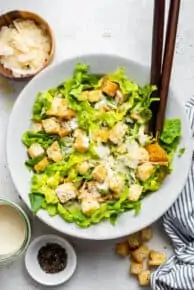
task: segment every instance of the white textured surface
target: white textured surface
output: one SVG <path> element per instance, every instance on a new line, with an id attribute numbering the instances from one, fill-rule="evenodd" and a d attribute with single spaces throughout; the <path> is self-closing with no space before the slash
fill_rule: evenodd
<path id="1" fill-rule="evenodd" d="M 65 0 L 35 0 L 31 1 L 21 0 L 0 0 L 0 13 L 4 12 L 8 10 L 21 9 L 32 10 L 40 14 L 47 19 L 53 28 L 56 39 L 57 48 L 55 62 L 72 55 L 99 51 L 116 53 L 128 57 L 149 65 L 150 58 L 150 54 L 152 15 L 152 0 L 97 0 L 73 0 L 69 1 Z M 36 290 L 53 289 L 60 290 L 64 289 L 75 290 L 95 290 L 99 289 L 106 290 L 116 290 L 139 289 L 136 285 L 136 281 L 128 276 L 128 261 L 122 261 L 113 255 L 113 242 L 87 242 L 70 239 L 74 244 L 78 254 L 78 267 L 76 272 L 72 279 L 66 284 L 57 288 L 45 288 L 34 283 L 27 275 L 24 266 L 23 259 L 8 267 L 0 270 L 0 290 Z M 172 81 L 182 97 L 184 102 L 193 95 L 194 65 L 194 20 L 193 16 L 194 6 L 194 0 L 182 0 L 180 24 L 178 35 L 174 69 L 174 73 Z M 3 93 L 2 82 L 0 81 L 0 183 L 0 196 L 8 197 L 13 200 L 18 201 L 16 192 L 12 183 L 6 166 L 5 157 L 5 142 L 6 126 L 10 110 L 17 95 L 24 84 L 13 84 L 15 88 L 15 93 L 10 95 Z M 162 249 L 167 246 L 166 251 L 170 253 L 170 248 L 158 225 L 153 243 L 155 248 Z M 54 233 L 50 229 L 35 219 L 32 219 L 33 233 L 34 236 L 45 233 Z"/>

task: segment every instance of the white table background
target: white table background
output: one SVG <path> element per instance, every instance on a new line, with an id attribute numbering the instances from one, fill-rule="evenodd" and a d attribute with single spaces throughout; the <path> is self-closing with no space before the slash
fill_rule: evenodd
<path id="1" fill-rule="evenodd" d="M 115 53 L 149 65 L 151 49 L 152 15 L 153 0 L 48 0 L 0 0 L 0 13 L 15 9 L 32 10 L 43 16 L 50 24 L 53 29 L 56 40 L 56 50 L 55 63 L 70 56 L 91 52 L 104 52 Z M 129 263 L 127 259 L 123 261 L 114 255 L 113 250 L 114 242 L 88 242 L 69 238 L 75 247 L 78 255 L 78 267 L 75 274 L 69 282 L 59 287 L 46 288 L 35 283 L 28 276 L 25 269 L 23 258 L 14 264 L 0 270 L 0 290 L 38 290 L 53 289 L 60 290 L 64 289 L 73 290 L 118 290 L 139 289 L 135 280 L 128 275 Z M 193 95 L 194 67 L 194 0 L 183 0 L 182 4 L 179 29 L 178 33 L 172 82 L 184 102 Z M 19 92 L 26 83 L 10 83 L 12 93 L 8 93 L 3 80 L 0 78 L 0 196 L 19 202 L 15 188 L 10 178 L 6 163 L 5 152 L 6 128 L 10 111 Z M 153 247 L 171 254 L 172 249 L 158 222 L 155 226 L 155 235 L 152 243 Z M 32 222 L 33 237 L 42 234 L 55 232 L 31 216 Z"/>

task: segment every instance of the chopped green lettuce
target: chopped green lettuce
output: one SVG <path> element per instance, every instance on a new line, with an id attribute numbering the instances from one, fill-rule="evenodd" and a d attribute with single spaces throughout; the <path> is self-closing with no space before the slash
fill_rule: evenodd
<path id="1" fill-rule="evenodd" d="M 186 149 L 184 148 L 180 148 L 178 151 L 178 157 L 180 157 L 185 153 Z"/>
<path id="2" fill-rule="evenodd" d="M 173 143 L 176 139 L 181 137 L 181 120 L 176 118 L 172 119 L 167 119 L 165 120 L 163 130 L 160 136 L 160 140 L 164 143 L 169 145 Z"/>
<path id="3" fill-rule="evenodd" d="M 162 146 L 172 159 L 177 148 L 181 137 L 181 120 L 177 118 L 174 118 L 170 119 L 166 119 L 164 123 L 163 130 L 159 138 L 160 144 Z"/>
<path id="4" fill-rule="evenodd" d="M 40 121 L 45 116 L 45 112 L 50 108 L 53 98 L 53 97 L 50 92 L 46 92 L 42 93 L 38 93 L 37 97 L 36 98 L 35 102 L 33 106 L 33 112 L 32 117 L 33 121 Z"/>
<path id="5" fill-rule="evenodd" d="M 59 136 L 57 135 L 51 135 L 44 132 L 43 131 L 37 132 L 30 131 L 26 131 L 22 136 L 22 141 L 25 146 L 30 147 L 32 144 L 37 143 L 41 145 L 44 149 L 47 149 L 54 141 L 59 140 Z"/>
<path id="6" fill-rule="evenodd" d="M 30 194 L 29 195 L 29 196 L 31 207 L 34 213 L 36 213 L 41 209 L 42 205 L 43 202 L 45 198 L 44 197 L 44 196 L 38 193 L 32 193 Z"/>

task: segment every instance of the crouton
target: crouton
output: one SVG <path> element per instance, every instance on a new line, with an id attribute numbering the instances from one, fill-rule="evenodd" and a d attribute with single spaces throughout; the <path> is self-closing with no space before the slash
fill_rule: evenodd
<path id="1" fill-rule="evenodd" d="M 140 197 L 142 193 L 143 189 L 143 187 L 141 185 L 137 184 L 132 184 L 129 189 L 128 199 L 131 201 L 135 201 L 139 200 Z"/>
<path id="2" fill-rule="evenodd" d="M 62 155 L 61 150 L 59 146 L 59 144 L 56 140 L 47 150 L 47 154 L 49 158 L 53 160 L 54 162 L 58 162 L 62 160 Z"/>
<path id="3" fill-rule="evenodd" d="M 99 141 L 98 140 L 104 143 L 106 143 L 108 141 L 109 135 L 109 131 L 104 129 L 99 130 L 95 131 L 92 135 L 92 139 L 95 141 Z"/>
<path id="4" fill-rule="evenodd" d="M 146 149 L 145 149 L 141 147 L 137 147 L 139 148 L 135 148 L 129 151 L 127 155 L 128 158 L 133 161 L 144 162 L 148 161 L 149 159 L 149 155 Z"/>
<path id="5" fill-rule="evenodd" d="M 79 97 L 79 100 L 82 101 L 87 101 L 88 100 L 89 92 L 90 91 L 85 91 L 81 92 L 81 93 Z"/>
<path id="6" fill-rule="evenodd" d="M 75 111 L 71 109 L 60 108 L 59 110 L 58 117 L 63 118 L 61 119 L 69 120 L 75 116 Z"/>
<path id="7" fill-rule="evenodd" d="M 47 109 L 46 115 L 51 116 L 53 116 L 63 118 L 68 120 L 75 116 L 75 112 L 73 110 L 69 109 L 67 104 L 67 100 L 63 99 L 64 98 L 55 97 L 52 102 L 51 107 L 48 111 Z"/>
<path id="8" fill-rule="evenodd" d="M 66 182 L 62 184 L 57 187 L 55 191 L 61 203 L 64 203 L 72 199 L 75 199 L 77 195 L 77 191 L 74 185 L 72 185 L 74 184 L 70 182 Z"/>
<path id="9" fill-rule="evenodd" d="M 130 274 L 136 275 L 140 274 L 143 270 L 143 263 L 138 263 L 134 261 L 131 261 L 130 268 Z"/>
<path id="10" fill-rule="evenodd" d="M 51 134 L 59 134 L 60 130 L 60 125 L 58 121 L 56 120 L 58 119 L 53 118 L 50 118 L 42 120 L 42 124 L 44 129 L 46 133 Z"/>
<path id="11" fill-rule="evenodd" d="M 86 215 L 91 215 L 95 210 L 99 209 L 100 205 L 96 199 L 92 197 L 88 197 L 84 199 L 82 199 L 81 204 L 81 208 L 82 212 Z"/>
<path id="12" fill-rule="evenodd" d="M 89 139 L 86 135 L 85 133 L 83 134 L 78 134 L 78 135 L 75 140 L 75 143 L 73 145 L 74 148 L 78 151 L 82 153 L 86 152 L 88 150 L 89 146 Z"/>
<path id="13" fill-rule="evenodd" d="M 145 245 L 142 245 L 137 249 L 131 252 L 131 255 L 135 261 L 139 263 L 143 262 L 144 259 L 148 257 L 149 253 L 149 249 L 147 245 L 143 244 Z"/>
<path id="14" fill-rule="evenodd" d="M 49 162 L 46 156 L 45 158 L 44 158 L 40 161 L 34 166 L 34 170 L 37 172 L 41 172 L 44 171 L 49 164 Z"/>
<path id="15" fill-rule="evenodd" d="M 138 280 L 140 285 L 143 286 L 148 286 L 150 284 L 150 280 L 151 272 L 148 270 L 144 270 L 139 274 L 138 275 Z"/>
<path id="16" fill-rule="evenodd" d="M 31 158 L 35 158 L 40 156 L 44 154 L 44 150 L 40 144 L 36 143 L 32 144 L 28 149 L 28 153 Z"/>
<path id="17" fill-rule="evenodd" d="M 85 162 L 79 163 L 76 167 L 76 168 L 78 172 L 78 173 L 82 175 L 87 173 L 90 167 L 89 163 L 87 161 L 83 161 Z"/>
<path id="18" fill-rule="evenodd" d="M 32 128 L 33 133 L 34 132 L 38 132 L 42 130 L 43 130 L 42 124 L 37 122 L 35 123 L 33 123 Z"/>
<path id="19" fill-rule="evenodd" d="M 129 245 L 127 241 L 122 241 L 124 242 L 117 243 L 115 247 L 115 253 L 122 257 L 127 257 L 129 254 Z"/>
<path id="20" fill-rule="evenodd" d="M 93 91 L 89 91 L 88 96 L 88 101 L 92 103 L 94 103 L 100 101 L 102 98 L 102 92 L 99 90 L 91 90 Z"/>
<path id="21" fill-rule="evenodd" d="M 115 194 L 114 196 L 119 198 L 121 194 L 124 187 L 124 179 L 120 176 L 115 175 L 111 177 L 110 178 L 108 184 L 110 190 Z"/>
<path id="22" fill-rule="evenodd" d="M 149 258 L 148 265 L 151 266 L 159 266 L 163 264 L 166 260 L 166 255 L 163 253 L 162 253 L 155 251 L 151 250 L 149 254 Z"/>
<path id="23" fill-rule="evenodd" d="M 60 128 L 59 133 L 60 137 L 63 137 L 67 136 L 70 132 L 71 131 L 67 128 Z"/>
<path id="24" fill-rule="evenodd" d="M 128 238 L 128 242 L 130 250 L 132 251 L 140 247 L 140 238 L 139 233 L 133 233 L 135 234 L 131 234 Z"/>
<path id="25" fill-rule="evenodd" d="M 152 162 L 164 162 L 168 163 L 168 157 L 165 151 L 158 143 L 153 143 L 155 144 L 151 144 L 147 146 L 146 147 L 147 152 L 148 150 L 149 156 L 149 160 Z"/>
<path id="26" fill-rule="evenodd" d="M 147 242 L 151 240 L 153 236 L 153 232 L 151 227 L 148 227 L 144 228 L 144 229 L 140 231 L 140 235 L 143 242 Z"/>
<path id="27" fill-rule="evenodd" d="M 97 181 L 101 183 L 104 182 L 105 179 L 107 175 L 107 170 L 105 166 L 101 164 L 97 165 L 99 166 L 96 166 L 92 173 L 93 178 Z"/>
<path id="28" fill-rule="evenodd" d="M 142 181 L 144 181 L 148 179 L 153 173 L 154 171 L 154 166 L 149 162 L 145 162 L 147 163 L 144 163 L 138 166 L 137 169 L 137 178 L 138 178 Z"/>
<path id="29" fill-rule="evenodd" d="M 115 83 L 107 79 L 104 79 L 102 85 L 101 89 L 103 90 L 101 91 L 109 96 L 114 97 L 116 94 L 118 88 L 118 84 Z"/>

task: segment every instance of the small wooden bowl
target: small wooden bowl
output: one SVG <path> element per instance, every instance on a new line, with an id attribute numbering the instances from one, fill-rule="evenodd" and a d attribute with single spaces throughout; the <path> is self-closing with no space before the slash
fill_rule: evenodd
<path id="1" fill-rule="evenodd" d="M 18 19 L 32 20 L 37 24 L 45 28 L 45 29 L 47 33 L 50 38 L 51 44 L 50 52 L 48 58 L 45 62 L 43 66 L 34 74 L 30 74 L 21 76 L 14 76 L 11 70 L 10 70 L 6 68 L 0 63 L 0 75 L 10 79 L 21 80 L 23 80 L 31 78 L 37 74 L 41 71 L 51 63 L 53 59 L 55 50 L 55 42 L 54 38 L 53 33 L 48 23 L 38 15 L 32 12 L 26 11 L 22 11 L 14 10 L 16 11 L 11 11 L 6 13 L 2 15 L 0 15 L 0 31 L 3 26 L 7 26 L 11 24 L 13 20 Z"/>

